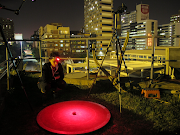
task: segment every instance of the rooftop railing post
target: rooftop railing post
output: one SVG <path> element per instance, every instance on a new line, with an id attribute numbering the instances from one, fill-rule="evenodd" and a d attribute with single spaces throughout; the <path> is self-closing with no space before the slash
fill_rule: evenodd
<path id="1" fill-rule="evenodd" d="M 121 44 L 116 40 L 118 40 L 117 37 L 117 14 L 115 14 L 115 26 L 114 24 L 115 28 L 116 38 L 115 40 L 116 48 L 117 64 L 118 69 L 119 67 L 118 72 L 118 77 L 117 75 L 118 79 L 118 85 L 119 99 L 119 103 L 120 109 L 119 107 L 120 111 L 119 109 L 120 113 L 122 113 L 122 96 L 121 91 L 120 76 L 120 69 L 121 71 L 119 56 L 120 58 L 119 54 L 118 49 L 121 49 L 119 44 Z M 120 55 L 122 55 L 121 52 L 120 50 Z"/>
<path id="2" fill-rule="evenodd" d="M 152 50 L 151 63 L 151 68 L 150 81 L 150 86 L 153 82 L 153 75 L 154 69 L 153 71 L 154 67 L 154 49 L 155 51 L 154 42 L 154 38 L 155 38 L 153 34 L 152 39 Z"/>
<path id="3" fill-rule="evenodd" d="M 87 64 L 87 80 L 89 80 L 89 48 L 88 39 L 86 39 L 87 52 L 87 58 L 86 56 L 87 60 L 86 58 Z"/>
<path id="4" fill-rule="evenodd" d="M 10 88 L 10 75 L 9 62 L 9 56 L 7 46 L 6 48 L 6 54 L 7 68 L 7 90 L 11 89 Z"/>
<path id="5" fill-rule="evenodd" d="M 41 41 L 39 41 L 39 51 L 40 63 L 41 75 L 42 77 L 42 54 L 41 45 Z"/>

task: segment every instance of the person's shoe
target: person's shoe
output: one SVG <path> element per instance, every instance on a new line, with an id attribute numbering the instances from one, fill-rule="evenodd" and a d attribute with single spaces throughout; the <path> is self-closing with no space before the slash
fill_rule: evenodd
<path id="1" fill-rule="evenodd" d="M 57 98 L 58 97 L 58 93 L 54 91 L 53 92 L 53 98 Z"/>
<path id="2" fill-rule="evenodd" d="M 54 92 L 53 94 L 53 98 L 56 98 L 57 96 Z"/>

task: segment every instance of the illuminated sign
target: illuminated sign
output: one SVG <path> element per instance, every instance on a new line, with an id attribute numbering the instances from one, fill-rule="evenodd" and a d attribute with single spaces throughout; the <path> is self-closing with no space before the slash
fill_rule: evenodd
<path id="1" fill-rule="evenodd" d="M 149 6 L 147 5 L 141 5 L 141 12 L 144 14 L 148 14 L 149 12 Z"/>
<path id="2" fill-rule="evenodd" d="M 148 38 L 148 47 L 152 46 L 152 38 Z M 149 32 L 148 35 L 148 36 L 152 36 Z"/>
<path id="3" fill-rule="evenodd" d="M 149 19 L 149 5 L 142 4 L 141 7 L 141 20 L 145 20 Z"/>

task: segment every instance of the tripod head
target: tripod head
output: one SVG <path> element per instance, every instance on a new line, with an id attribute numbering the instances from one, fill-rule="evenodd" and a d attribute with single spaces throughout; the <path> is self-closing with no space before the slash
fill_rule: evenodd
<path id="1" fill-rule="evenodd" d="M 14 9 L 7 8 L 4 6 L 0 4 L 0 9 L 3 9 L 14 12 L 16 15 L 19 15 L 20 10 L 25 2 L 27 1 L 25 0 L 23 0 L 21 4 L 17 10 L 12 10 Z M 30 1 L 35 2 L 37 0 L 32 0 Z"/>
<path id="2" fill-rule="evenodd" d="M 113 12 L 116 14 L 126 12 L 127 8 L 127 7 L 123 2 L 122 5 L 118 7 L 119 8 L 115 11 Z"/>

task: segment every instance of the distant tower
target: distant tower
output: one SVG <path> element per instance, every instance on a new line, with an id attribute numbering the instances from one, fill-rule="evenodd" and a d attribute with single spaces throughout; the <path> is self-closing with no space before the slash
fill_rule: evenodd
<path id="1" fill-rule="evenodd" d="M 8 19 L 0 18 L 0 23 L 2 26 L 4 34 L 8 41 L 9 40 L 13 40 L 14 38 L 14 23 L 12 19 L 6 18 Z"/>
<path id="2" fill-rule="evenodd" d="M 148 20 L 149 18 L 149 5 L 147 4 L 138 4 L 140 5 L 136 5 L 137 17 L 137 23 L 139 21 Z"/>
<path id="3" fill-rule="evenodd" d="M 111 38 L 113 33 L 113 12 L 112 14 L 113 8 L 113 0 L 84 0 L 84 25 L 85 33 L 94 34 L 96 34 L 96 37 L 107 37 Z M 106 50 L 107 46 L 109 42 L 109 40 L 98 40 L 96 44 L 97 47 L 101 47 L 100 50 Z"/>
<path id="4" fill-rule="evenodd" d="M 122 33 L 121 31 L 121 36 L 124 37 L 127 35 L 127 31 L 131 32 L 130 33 L 130 38 L 126 49 L 133 49 L 140 50 L 147 49 L 147 48 L 152 46 L 152 40 L 150 39 L 144 39 L 146 38 L 139 39 L 141 38 L 136 39 L 134 38 L 133 40 L 133 36 L 149 36 L 153 34 L 153 35 L 157 35 L 157 24 L 158 24 L 157 20 L 153 20 L 149 19 L 149 5 L 147 4 L 138 4 L 140 5 L 136 5 L 136 10 L 129 13 L 130 12 L 125 13 L 121 15 L 121 27 Z M 122 40 L 122 45 L 124 41 L 125 40 Z M 155 41 L 156 43 L 156 40 Z"/>
<path id="5" fill-rule="evenodd" d="M 47 57 L 49 57 L 50 53 L 53 51 L 58 51 L 60 54 L 65 55 L 70 53 L 70 41 L 68 40 L 64 40 L 58 41 L 58 39 L 63 39 L 70 38 L 70 28 L 68 27 L 63 27 L 61 23 L 49 23 L 51 24 L 46 24 L 46 26 L 44 27 L 41 26 L 38 31 L 39 35 L 39 39 L 43 40 L 41 44 L 43 50 L 44 50 L 46 58 Z M 57 38 L 57 42 L 56 40 Z"/>
<path id="6" fill-rule="evenodd" d="M 171 16 L 170 18 L 170 22 L 173 23 L 180 22 L 180 10 L 178 11 L 179 13 Z"/>

